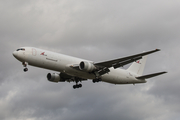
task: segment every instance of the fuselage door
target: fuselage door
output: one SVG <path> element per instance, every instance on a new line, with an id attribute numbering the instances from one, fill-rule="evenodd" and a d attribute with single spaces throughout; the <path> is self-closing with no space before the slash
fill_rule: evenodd
<path id="1" fill-rule="evenodd" d="M 35 56 L 37 55 L 37 53 L 36 49 L 33 48 L 32 51 L 32 55 Z"/>

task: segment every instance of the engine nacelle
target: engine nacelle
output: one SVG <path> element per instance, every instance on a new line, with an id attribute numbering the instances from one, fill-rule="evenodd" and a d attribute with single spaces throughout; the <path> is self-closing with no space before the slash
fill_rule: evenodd
<path id="1" fill-rule="evenodd" d="M 79 69 L 84 71 L 91 72 L 97 68 L 93 65 L 95 64 L 89 63 L 91 62 L 82 61 L 79 66 Z"/>
<path id="2" fill-rule="evenodd" d="M 53 74 L 49 73 L 47 75 L 47 79 L 52 82 L 63 82 L 61 79 L 60 75 L 56 73 L 51 73 Z"/>

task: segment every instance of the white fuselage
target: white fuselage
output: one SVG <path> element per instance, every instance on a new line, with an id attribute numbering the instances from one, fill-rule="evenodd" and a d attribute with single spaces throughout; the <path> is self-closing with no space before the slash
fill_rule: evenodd
<path id="1" fill-rule="evenodd" d="M 76 65 L 80 65 L 78 64 L 83 61 L 93 62 L 91 61 L 90 61 L 74 57 L 61 54 L 49 51 L 36 48 L 32 47 L 22 47 L 26 50 L 22 51 L 14 51 L 13 54 L 18 60 L 22 62 L 26 62 L 29 65 L 56 71 L 67 74 L 71 76 L 73 76 L 85 79 L 95 79 L 95 75 L 92 73 L 87 72 L 85 71 L 77 70 L 70 66 Z M 139 80 L 134 77 L 137 77 L 139 75 L 132 73 L 127 70 L 121 69 L 117 68 L 119 69 L 110 68 L 110 72 L 101 76 L 101 80 L 105 82 L 116 84 L 129 84 L 144 83 L 147 81 L 143 80 Z"/>

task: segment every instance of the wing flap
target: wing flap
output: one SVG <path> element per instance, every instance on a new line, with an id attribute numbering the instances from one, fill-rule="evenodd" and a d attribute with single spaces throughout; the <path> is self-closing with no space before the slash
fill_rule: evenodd
<path id="1" fill-rule="evenodd" d="M 150 75 L 145 75 L 137 77 L 135 78 L 138 79 L 146 79 L 158 76 L 162 74 L 168 73 L 166 72 L 157 72 L 159 73 L 148 74 Z"/>

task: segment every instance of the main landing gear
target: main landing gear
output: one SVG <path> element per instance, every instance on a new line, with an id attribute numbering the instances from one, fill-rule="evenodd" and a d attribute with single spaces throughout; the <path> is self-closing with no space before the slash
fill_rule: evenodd
<path id="1" fill-rule="evenodd" d="M 82 84 L 75 84 L 77 85 L 73 85 L 73 87 L 74 89 L 79 88 L 83 87 L 82 86 Z"/>
<path id="2" fill-rule="evenodd" d="M 97 78 L 92 80 L 93 83 L 100 82 L 101 80 L 101 78 Z"/>
<path id="3" fill-rule="evenodd" d="M 82 84 L 78 84 L 79 81 L 77 79 L 76 84 L 77 85 L 73 85 L 73 87 L 74 89 L 79 88 L 83 87 L 82 86 Z"/>
<path id="4" fill-rule="evenodd" d="M 27 64 L 26 62 L 22 62 L 22 64 L 25 68 L 24 67 L 24 72 L 27 72 L 28 71 Z"/>

